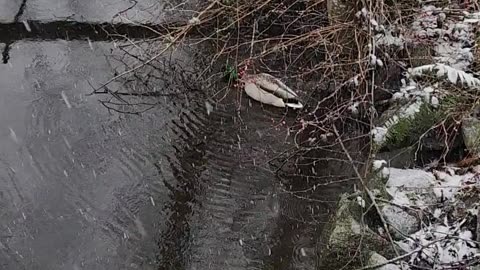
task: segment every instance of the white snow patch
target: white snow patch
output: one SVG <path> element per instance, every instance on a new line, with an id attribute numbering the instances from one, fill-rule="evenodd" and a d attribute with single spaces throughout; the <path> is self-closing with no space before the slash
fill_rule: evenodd
<path id="1" fill-rule="evenodd" d="M 388 129 L 384 127 L 375 127 L 371 132 L 371 133 L 373 136 L 373 140 L 378 144 L 383 144 L 386 138 L 387 132 L 388 134 Z"/>
<path id="2" fill-rule="evenodd" d="M 455 223 L 451 225 L 445 224 L 436 224 L 430 225 L 420 230 L 407 239 L 403 241 L 403 244 L 399 246 L 406 251 L 419 250 L 419 252 L 411 255 L 410 263 L 415 264 L 419 261 L 422 260 L 437 266 L 435 269 L 446 269 L 453 263 L 457 263 L 468 259 L 472 259 L 479 252 L 472 241 L 472 233 L 467 230 L 459 230 L 459 223 Z M 422 245 L 424 248 L 420 249 L 418 248 Z"/>
<path id="3" fill-rule="evenodd" d="M 434 173 L 437 179 L 434 186 L 433 190 L 437 198 L 441 201 L 449 200 L 453 200 L 456 193 L 461 187 L 463 180 L 465 176 L 456 175 L 456 174 L 451 175 L 445 172 L 435 170 Z"/>
<path id="4" fill-rule="evenodd" d="M 372 166 L 373 166 L 373 170 L 378 170 L 383 167 L 383 166 L 387 164 L 388 163 L 384 160 L 374 160 Z"/>
<path id="5" fill-rule="evenodd" d="M 363 208 L 365 208 L 365 201 L 361 196 L 357 196 L 356 201 L 357 199 L 357 204 L 361 206 Z"/>
<path id="6" fill-rule="evenodd" d="M 435 72 L 436 76 L 440 78 L 446 76 L 450 82 L 456 84 L 459 80 L 463 84 L 472 87 L 476 87 L 480 86 L 480 80 L 476 78 L 471 74 L 466 72 L 444 64 L 436 63 L 438 64 L 433 64 L 420 66 L 409 70 L 409 73 L 413 76 L 420 76 L 428 72 Z"/>

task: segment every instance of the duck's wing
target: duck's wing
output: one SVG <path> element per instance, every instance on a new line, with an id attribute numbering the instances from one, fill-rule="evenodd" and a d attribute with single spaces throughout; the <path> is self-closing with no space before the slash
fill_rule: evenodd
<path id="1" fill-rule="evenodd" d="M 290 88 L 281 81 L 273 76 L 269 74 L 263 73 L 257 75 L 257 77 L 255 81 L 258 85 L 260 87 L 265 91 L 269 92 L 280 97 L 284 99 L 293 99 L 298 98 L 298 95 Z"/>
<path id="2" fill-rule="evenodd" d="M 271 93 L 265 91 L 260 88 L 254 83 L 250 82 L 246 82 L 244 88 L 246 94 L 255 100 L 256 100 L 262 103 L 272 105 L 278 107 L 285 107 L 285 104 L 283 100 L 277 96 Z"/>

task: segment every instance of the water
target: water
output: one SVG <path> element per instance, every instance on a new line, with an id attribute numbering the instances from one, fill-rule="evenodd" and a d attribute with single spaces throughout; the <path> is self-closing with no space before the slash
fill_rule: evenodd
<path id="1" fill-rule="evenodd" d="M 328 209 L 328 203 L 304 199 L 308 192 L 292 193 L 273 173 L 268 161 L 293 145 L 287 127 L 295 122 L 295 113 L 286 114 L 282 109 L 264 107 L 232 91 L 220 105 L 205 106 L 205 94 L 189 90 L 177 96 L 144 99 L 159 103 L 141 116 L 108 111 L 99 101 L 107 97 L 87 95 L 92 91 L 91 85 L 98 85 L 110 79 L 122 55 L 113 42 L 97 39 L 90 33 L 78 40 L 57 40 L 39 33 L 35 40 L 26 40 L 21 36 L 9 43 L 8 62 L 0 66 L 0 269 L 230 269 L 312 269 L 316 239 Z M 27 2 L 23 18 L 52 21 L 75 13 L 73 18 L 88 21 L 109 21 L 115 12 L 128 6 L 129 0 L 113 6 L 117 1 L 32 1 Z M 9 11 L 16 13 L 21 1 L 0 1 L 0 19 L 10 22 L 14 19 Z M 170 82 L 171 77 L 164 76 L 165 81 L 155 83 L 167 90 L 186 88 Z M 186 63 L 194 63 L 192 52 L 180 50 L 175 57 Z M 152 15 L 137 15 L 149 1 L 138 2 L 133 18 L 144 21 Z M 295 189 L 309 189 L 305 182 L 294 182 Z M 331 190 L 324 189 L 330 196 L 321 200 L 334 200 Z M 313 216 L 321 219 L 314 223 Z M 110 87 L 122 87 L 115 83 Z"/>
<path id="2" fill-rule="evenodd" d="M 188 6 L 179 4 L 175 1 L 137 0 L 133 1 L 129 0 L 27 0 L 22 18 L 22 20 L 58 21 L 62 20 L 67 21 L 110 22 L 130 21 L 146 23 L 147 22 L 160 22 L 171 18 L 171 13 L 175 12 L 174 7 L 181 8 L 188 10 Z M 11 22 L 20 8 L 24 0 L 0 0 L 0 5 L 2 8 L 0 11 L 0 22 Z"/>

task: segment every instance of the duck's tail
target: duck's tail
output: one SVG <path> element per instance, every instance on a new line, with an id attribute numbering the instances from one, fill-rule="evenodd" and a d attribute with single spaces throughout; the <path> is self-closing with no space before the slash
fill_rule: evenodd
<path id="1" fill-rule="evenodd" d="M 298 101 L 289 101 L 285 103 L 285 106 L 296 109 L 300 109 L 304 107 L 302 103 Z"/>

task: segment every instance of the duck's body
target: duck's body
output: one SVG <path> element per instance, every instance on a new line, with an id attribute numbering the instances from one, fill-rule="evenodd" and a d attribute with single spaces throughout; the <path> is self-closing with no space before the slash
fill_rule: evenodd
<path id="1" fill-rule="evenodd" d="M 280 107 L 303 108 L 303 104 L 299 100 L 298 95 L 291 89 L 278 79 L 271 75 L 264 73 L 252 75 L 246 75 L 241 78 L 241 80 L 244 84 L 244 88 L 247 95 L 256 100 L 262 103 Z"/>

